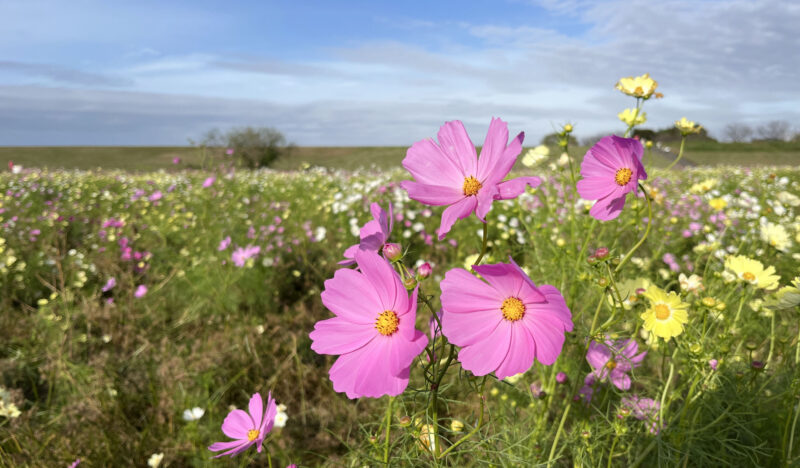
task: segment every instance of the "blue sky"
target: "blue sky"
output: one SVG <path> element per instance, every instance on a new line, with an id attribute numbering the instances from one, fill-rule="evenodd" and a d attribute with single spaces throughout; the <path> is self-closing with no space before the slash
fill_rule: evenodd
<path id="1" fill-rule="evenodd" d="M 434 134 L 444 120 L 462 119 L 475 140 L 480 143 L 491 116 L 503 117 L 514 131 L 526 131 L 528 145 L 565 121 L 573 122 L 580 137 L 621 129 L 615 115 L 632 102 L 612 88 L 618 77 L 648 72 L 659 81 L 665 100 L 647 102 L 648 126 L 662 127 L 683 116 L 696 120 L 718 135 L 727 123 L 783 119 L 800 126 L 800 37 L 794 29 L 800 22 L 800 5 L 793 2 L 714 1 L 560 0 L 446 2 L 158 1 L 44 0 L 0 1 L 0 145 L 180 145 L 214 127 L 261 125 L 276 127 L 299 145 L 406 145 Z"/>

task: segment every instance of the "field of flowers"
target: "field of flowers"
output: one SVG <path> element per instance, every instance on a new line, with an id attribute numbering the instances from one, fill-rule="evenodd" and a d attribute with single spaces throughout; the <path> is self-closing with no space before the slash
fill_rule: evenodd
<path id="1" fill-rule="evenodd" d="M 521 150 L 522 137 L 509 139 L 504 122 L 494 119 L 477 163 L 456 122 L 445 123 L 437 138 L 414 144 L 401 170 L 344 172 L 314 167 L 295 172 L 217 170 L 144 173 L 25 170 L 0 174 L 0 466 L 157 466 L 532 466 L 790 466 L 800 461 L 800 325 L 800 170 L 789 168 L 649 169 L 647 146 L 633 139 L 607 137 L 585 155 L 570 153 L 567 124 L 559 158 L 540 148 L 523 152 L 512 179 L 502 182 Z M 431 187 L 453 180 L 459 186 L 455 197 Z M 429 156 L 459 150 L 448 167 Z M 211 456 L 233 452 L 237 457 L 212 460 Z M 639 97 L 628 130 L 635 126 Z"/>

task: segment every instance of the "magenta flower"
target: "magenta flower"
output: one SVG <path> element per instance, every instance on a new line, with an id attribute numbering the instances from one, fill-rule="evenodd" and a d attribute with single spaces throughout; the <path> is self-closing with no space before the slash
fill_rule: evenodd
<path id="1" fill-rule="evenodd" d="M 583 179 L 577 182 L 577 190 L 582 199 L 589 200 L 598 200 L 590 210 L 590 215 L 601 221 L 606 221 L 618 217 L 624 206 L 626 196 L 628 192 L 636 192 L 638 181 L 647 179 L 647 174 L 641 162 L 643 147 L 638 140 L 619 137 L 612 135 L 603 138 L 587 151 L 581 166 L 581 175 Z"/>
<path id="2" fill-rule="evenodd" d="M 232 148 L 227 148 L 225 154 L 226 152 L 226 155 L 230 156 L 234 154 L 234 149 Z"/>
<path id="3" fill-rule="evenodd" d="M 658 434 L 661 428 L 661 424 L 659 424 L 658 418 L 660 406 L 659 402 L 649 398 L 641 398 L 636 395 L 628 397 L 622 397 L 621 402 L 622 406 L 630 410 L 632 414 L 636 419 L 645 421 L 651 434 Z"/>
<path id="4" fill-rule="evenodd" d="M 116 286 L 116 280 L 114 277 L 110 277 L 100 291 L 105 292 L 106 292 L 110 290 Z"/>
<path id="5" fill-rule="evenodd" d="M 181 158 L 179 157 L 174 157 L 172 160 L 173 164 L 178 165 L 176 164 L 180 164 L 181 160 Z"/>
<path id="6" fill-rule="evenodd" d="M 631 369 L 640 366 L 647 352 L 638 353 L 638 345 L 634 339 L 615 341 L 608 339 L 604 343 L 590 342 L 586 358 L 593 369 L 592 375 L 599 381 L 609 379 L 619 390 L 629 390 L 631 383 L 630 378 L 627 374 Z"/>
<path id="7" fill-rule="evenodd" d="M 261 394 L 256 392 L 249 401 L 249 413 L 239 409 L 235 409 L 228 414 L 221 427 L 224 434 L 235 440 L 224 442 L 217 442 L 208 447 L 209 450 L 216 452 L 228 450 L 214 457 L 218 458 L 227 455 L 234 456 L 248 449 L 252 444 L 257 444 L 257 451 L 261 453 L 264 437 L 272 430 L 277 412 L 276 403 L 269 392 L 265 411 Z"/>
<path id="8" fill-rule="evenodd" d="M 248 246 L 246 247 L 240 247 L 234 250 L 232 254 L 232 260 L 237 267 L 242 267 L 246 264 L 247 260 L 254 257 L 260 253 L 260 246 Z"/>
<path id="9" fill-rule="evenodd" d="M 382 209 L 378 203 L 371 203 L 370 209 L 374 219 L 367 222 L 360 230 L 360 242 L 347 248 L 344 253 L 345 260 L 339 262 L 340 265 L 349 266 L 354 264 L 355 253 L 358 249 L 376 252 L 379 252 L 388 239 L 391 233 L 393 225 L 393 209 L 390 203 L 388 213 Z"/>
<path id="10" fill-rule="evenodd" d="M 215 180 L 216 182 L 216 178 L 215 176 L 211 176 L 207 178 L 206 178 L 203 183 L 202 186 L 203 188 L 207 188 L 214 184 Z"/>
<path id="11" fill-rule="evenodd" d="M 227 235 L 220 243 L 218 247 L 218 251 L 222 251 L 227 249 L 230 246 L 231 242 L 231 237 Z"/>
<path id="12" fill-rule="evenodd" d="M 148 198 L 149 201 L 154 202 L 159 200 L 163 198 L 163 193 L 159 190 L 157 190 L 151 194 Z"/>
<path id="13" fill-rule="evenodd" d="M 134 297 L 136 298 L 140 298 L 144 296 L 148 291 L 148 288 L 144 285 L 139 285 L 136 289 L 134 293 Z"/>
<path id="14" fill-rule="evenodd" d="M 521 133 L 508 144 L 508 123 L 493 117 L 482 149 L 480 159 L 461 121 L 446 122 L 438 132 L 438 144 L 430 138 L 415 143 L 408 151 L 402 164 L 417 181 L 403 181 L 400 186 L 408 192 L 410 198 L 428 205 L 439 206 L 448 205 L 443 214 L 438 232 L 439 240 L 443 239 L 457 219 L 464 219 L 474 212 L 480 221 L 484 222 L 494 200 L 514 199 L 524 192 L 526 185 L 536 188 L 542 181 L 537 177 L 524 177 L 503 181 L 512 168 L 521 149 L 525 133 Z"/>
<path id="15" fill-rule="evenodd" d="M 335 392 L 345 392 L 348 398 L 391 396 L 400 395 L 408 385 L 410 368 L 414 358 L 422 352 L 428 341 L 427 336 L 415 328 L 417 300 L 417 287 L 410 300 L 400 277 L 387 261 L 374 252 L 358 249 L 354 255 L 359 271 L 351 269 L 339 269 L 332 279 L 327 280 L 321 296 L 323 303 L 336 317 L 317 322 L 310 336 L 313 350 L 321 354 L 340 355 L 329 371 Z"/>
<path id="16" fill-rule="evenodd" d="M 443 333 L 451 343 L 462 347 L 458 356 L 463 368 L 479 376 L 494 372 L 499 379 L 527 371 L 536 359 L 543 364 L 550 365 L 554 363 L 561 351 L 565 338 L 565 332 L 573 329 L 571 313 L 558 289 L 549 285 L 537 286 L 511 258 L 509 263 L 476 266 L 472 268 L 487 281 L 482 281 L 464 269 L 456 268 L 447 272 L 441 284 L 442 321 Z"/>

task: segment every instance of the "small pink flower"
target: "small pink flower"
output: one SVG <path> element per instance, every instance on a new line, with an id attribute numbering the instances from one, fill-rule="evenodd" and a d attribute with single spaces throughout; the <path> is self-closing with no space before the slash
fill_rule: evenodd
<path id="1" fill-rule="evenodd" d="M 259 254 L 261 248 L 257 246 L 248 246 L 243 248 L 241 247 L 237 248 L 232 254 L 232 260 L 237 267 L 243 267 L 248 259 L 252 258 Z"/>
<path id="2" fill-rule="evenodd" d="M 617 218 L 624 207 L 626 194 L 637 190 L 638 180 L 647 179 L 647 174 L 641 162 L 643 147 L 638 140 L 619 137 L 611 135 L 603 138 L 587 151 L 581 166 L 581 175 L 583 179 L 577 182 L 577 190 L 582 199 L 589 200 L 597 200 L 590 210 L 590 215 L 601 221 L 605 221 Z"/>
<path id="3" fill-rule="evenodd" d="M 378 203 L 371 203 L 370 209 L 374 219 L 369 221 L 360 229 L 360 242 L 347 248 L 344 253 L 345 260 L 339 262 L 340 265 L 349 266 L 355 264 L 354 257 L 357 250 L 364 250 L 378 252 L 384 245 L 390 236 L 393 226 L 393 209 L 391 204 L 389 204 L 388 214 Z M 399 245 L 393 244 L 395 246 L 399 249 Z M 399 250 L 396 254 L 402 254 Z M 394 253 L 394 251 L 386 253 Z"/>
<path id="4" fill-rule="evenodd" d="M 593 369 L 592 373 L 599 382 L 608 379 L 620 390 L 628 390 L 631 384 L 631 380 L 627 373 L 632 369 L 639 366 L 647 353 L 643 352 L 637 355 L 638 345 L 634 339 L 613 341 L 607 339 L 604 343 L 590 342 L 586 358 Z"/>
<path id="5" fill-rule="evenodd" d="M 218 247 L 218 251 L 222 251 L 227 249 L 231 243 L 231 238 L 232 237 L 228 236 L 227 237 L 223 239 L 220 243 Z"/>
<path id="6" fill-rule="evenodd" d="M 76 459 L 73 463 L 70 464 L 68 468 L 74 468 L 78 467 L 78 466 L 81 462 L 81 460 L 80 459 Z"/>
<path id="7" fill-rule="evenodd" d="M 534 359 L 546 365 L 553 364 L 561 352 L 565 337 L 565 332 L 573 329 L 571 313 L 558 289 L 549 285 L 537 286 L 511 258 L 511 263 L 473 266 L 474 270 L 483 278 L 485 282 L 463 269 L 456 268 L 447 272 L 441 284 L 442 321 L 443 333 L 451 343 L 461 347 L 458 358 L 463 368 L 478 376 L 494 372 L 499 379 L 527 371 L 533 364 Z"/>
<path id="8" fill-rule="evenodd" d="M 234 149 L 232 148 L 227 148 L 225 152 L 226 155 L 230 156 L 234 154 Z"/>
<path id="9" fill-rule="evenodd" d="M 172 163 L 176 165 L 181 163 L 181 158 L 179 157 L 175 157 L 172 159 Z"/>
<path id="10" fill-rule="evenodd" d="M 709 367 L 713 370 L 711 371 L 716 371 L 718 367 L 718 360 L 716 359 L 712 359 L 708 361 Z"/>
<path id="11" fill-rule="evenodd" d="M 116 279 L 114 277 L 110 277 L 100 291 L 105 292 L 106 292 L 110 290 L 115 287 L 116 283 Z"/>
<path id="12" fill-rule="evenodd" d="M 148 292 L 148 288 L 144 285 L 139 285 L 136 289 L 134 293 L 134 297 L 139 298 L 143 297 Z"/>
<path id="13" fill-rule="evenodd" d="M 345 392 L 348 398 L 395 396 L 401 394 L 408 386 L 410 367 L 414 358 L 420 354 L 428 343 L 427 336 L 415 328 L 418 289 L 414 289 L 410 300 L 400 277 L 387 261 L 374 252 L 366 250 L 357 250 L 354 255 L 359 270 L 342 268 L 337 271 L 332 279 L 327 280 L 321 296 L 323 303 L 336 317 L 317 322 L 310 336 L 312 342 L 311 349 L 320 354 L 340 355 L 328 372 L 336 392 Z"/>
<path id="14" fill-rule="evenodd" d="M 161 191 L 157 190 L 158 191 L 153 192 L 148 198 L 149 201 L 154 202 L 159 200 L 163 198 L 163 194 Z"/>
<path id="15" fill-rule="evenodd" d="M 425 279 L 429 277 L 432 273 L 432 269 L 431 265 L 427 262 L 425 262 L 417 268 L 417 275 L 419 279 Z"/>
<path id="16" fill-rule="evenodd" d="M 661 424 L 659 424 L 658 418 L 660 406 L 659 402 L 649 398 L 641 398 L 636 395 L 621 398 L 621 403 L 623 407 L 628 408 L 636 419 L 646 421 L 649 431 L 653 434 L 658 434 L 661 428 Z"/>
<path id="17" fill-rule="evenodd" d="M 214 176 L 209 176 L 211 177 L 206 178 L 203 183 L 202 186 L 203 188 L 207 188 L 213 185 L 216 180 L 216 177 Z"/>
<path id="18" fill-rule="evenodd" d="M 277 405 L 269 392 L 267 401 L 266 412 L 260 393 L 254 393 L 249 402 L 249 413 L 239 409 L 235 409 L 228 414 L 221 427 L 224 434 L 235 440 L 224 442 L 217 442 L 208 447 L 209 450 L 216 452 L 228 450 L 214 457 L 217 458 L 228 455 L 232 457 L 238 455 L 256 443 L 258 453 L 262 452 L 262 445 L 265 437 L 273 428 L 275 417 L 277 413 Z"/>
<path id="19" fill-rule="evenodd" d="M 438 144 L 431 138 L 414 143 L 402 163 L 416 181 L 403 181 L 400 186 L 407 191 L 410 198 L 427 205 L 438 206 L 448 206 L 443 213 L 438 231 L 439 240 L 443 239 L 457 220 L 465 218 L 474 212 L 480 221 L 484 222 L 494 200 L 513 199 L 523 193 L 526 186 L 537 187 L 542 181 L 537 177 L 524 177 L 503 181 L 511 170 L 521 150 L 524 133 L 520 133 L 508 144 L 509 133 L 506 122 L 498 118 L 492 118 L 479 159 L 474 146 L 461 121 L 446 122 L 438 132 Z"/>
<path id="20" fill-rule="evenodd" d="M 567 374 L 563 372 L 559 372 L 556 376 L 556 382 L 560 384 L 563 384 L 567 382 Z"/>

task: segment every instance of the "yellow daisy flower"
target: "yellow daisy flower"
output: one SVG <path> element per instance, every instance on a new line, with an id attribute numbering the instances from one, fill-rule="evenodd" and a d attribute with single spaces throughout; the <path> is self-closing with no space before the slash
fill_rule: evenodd
<path id="1" fill-rule="evenodd" d="M 688 321 L 687 304 L 681 301 L 680 296 L 673 292 L 666 293 L 665 291 L 653 285 L 648 288 L 643 295 L 650 301 L 650 307 L 639 316 L 644 320 L 644 329 L 659 337 L 666 339 L 680 335 L 683 331 L 684 324 Z"/>
<path id="2" fill-rule="evenodd" d="M 618 114 L 618 118 L 624 123 L 629 126 L 640 125 L 645 123 L 647 118 L 645 112 L 641 112 L 636 113 L 636 109 L 631 108 L 627 108 Z"/>
<path id="3" fill-rule="evenodd" d="M 628 95 L 638 98 L 649 99 L 653 94 L 658 85 L 656 81 L 649 77 L 648 72 L 643 75 L 635 77 L 629 77 L 621 78 L 615 87 L 622 92 Z M 662 97 L 658 93 L 656 97 Z"/>
<path id="4" fill-rule="evenodd" d="M 759 288 L 767 290 L 776 289 L 779 284 L 779 276 L 775 274 L 775 269 L 771 266 L 765 269 L 759 261 L 740 255 L 738 256 L 729 256 L 725 262 L 725 268 L 735 275 L 739 280 Z"/>
<path id="5" fill-rule="evenodd" d="M 691 134 L 695 133 L 699 133 L 702 129 L 702 125 L 697 125 L 694 121 L 690 121 L 683 117 L 674 123 L 676 128 L 680 131 L 681 135 L 685 136 Z"/>
<path id="6" fill-rule="evenodd" d="M 709 201 L 709 206 L 716 211 L 720 211 L 724 210 L 727 206 L 727 202 L 725 199 L 721 198 L 714 198 Z"/>

